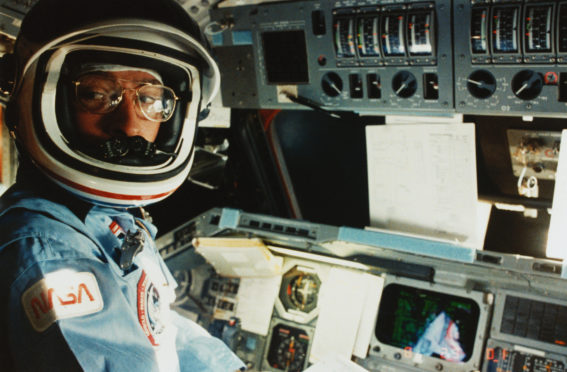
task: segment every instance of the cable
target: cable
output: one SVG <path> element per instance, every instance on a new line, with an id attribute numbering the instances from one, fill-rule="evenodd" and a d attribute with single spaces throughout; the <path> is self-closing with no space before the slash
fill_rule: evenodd
<path id="1" fill-rule="evenodd" d="M 228 28 L 227 24 L 222 24 L 216 21 L 212 21 L 214 22 L 211 22 L 205 26 L 204 31 L 205 34 L 210 36 L 214 36 L 221 33 Z"/>
<path id="2" fill-rule="evenodd" d="M 281 94 L 284 94 L 287 98 L 293 102 L 310 108 L 316 111 L 321 112 L 325 114 L 338 119 L 343 119 L 340 115 L 326 110 L 326 109 L 322 108 L 320 104 L 309 99 L 305 97 L 299 96 L 300 95 L 295 96 L 288 92 L 282 91 Z"/>

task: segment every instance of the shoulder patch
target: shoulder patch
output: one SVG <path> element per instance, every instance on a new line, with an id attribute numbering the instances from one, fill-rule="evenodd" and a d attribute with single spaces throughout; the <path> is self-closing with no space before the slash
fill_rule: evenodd
<path id="1" fill-rule="evenodd" d="M 57 320 L 82 316 L 98 312 L 104 308 L 103 300 L 95 276 L 89 272 L 76 272 L 66 269 L 48 274 L 25 291 L 21 297 L 21 301 L 26 314 L 33 328 L 38 332 L 42 332 Z"/>

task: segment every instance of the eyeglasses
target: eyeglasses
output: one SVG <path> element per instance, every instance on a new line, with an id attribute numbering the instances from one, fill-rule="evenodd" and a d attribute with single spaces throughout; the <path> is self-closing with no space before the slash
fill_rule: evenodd
<path id="1" fill-rule="evenodd" d="M 171 88 L 163 85 L 148 83 L 143 83 L 135 88 L 123 88 L 119 81 L 122 79 L 112 79 L 99 74 L 86 74 L 73 81 L 75 88 L 75 96 L 77 101 L 86 111 L 97 114 L 106 114 L 116 109 L 122 100 L 125 91 L 134 90 L 136 96 L 137 106 L 145 118 L 151 121 L 164 122 L 168 120 L 172 117 L 176 103 L 179 99 Z"/>

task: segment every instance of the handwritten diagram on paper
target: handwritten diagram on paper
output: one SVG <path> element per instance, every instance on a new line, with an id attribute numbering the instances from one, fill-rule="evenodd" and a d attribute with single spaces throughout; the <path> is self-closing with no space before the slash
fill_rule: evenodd
<path id="1" fill-rule="evenodd" d="M 418 125 L 398 125 L 370 126 L 366 128 L 370 217 L 371 226 L 397 231 L 464 242 L 477 237 L 477 187 L 474 124 L 420 124 Z"/>

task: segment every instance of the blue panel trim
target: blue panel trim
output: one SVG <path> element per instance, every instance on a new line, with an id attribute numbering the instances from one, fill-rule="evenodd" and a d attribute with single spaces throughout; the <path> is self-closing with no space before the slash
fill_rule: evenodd
<path id="1" fill-rule="evenodd" d="M 232 33 L 232 37 L 233 45 L 252 45 L 253 43 L 252 32 L 250 31 L 233 31 Z"/>
<path id="2" fill-rule="evenodd" d="M 215 33 L 217 34 L 213 34 L 211 38 L 211 42 L 212 46 L 221 46 L 224 44 L 224 40 L 223 33 Z"/>
<path id="3" fill-rule="evenodd" d="M 240 217 L 240 210 L 227 208 L 222 209 L 222 214 L 219 223 L 219 227 L 224 228 L 237 228 Z"/>
<path id="4" fill-rule="evenodd" d="M 346 227 L 339 227 L 338 240 L 368 245 L 416 254 L 442 258 L 444 259 L 453 260 L 471 263 L 474 262 L 475 254 L 475 249 L 460 246 L 448 243 L 425 239 L 374 231 L 364 230 Z"/>

